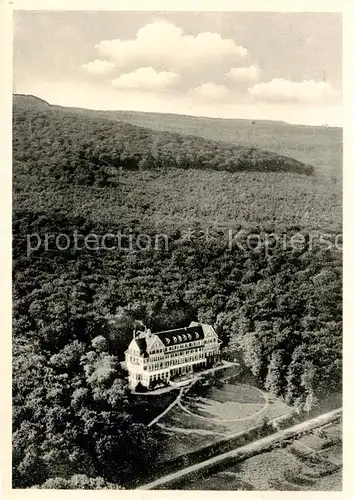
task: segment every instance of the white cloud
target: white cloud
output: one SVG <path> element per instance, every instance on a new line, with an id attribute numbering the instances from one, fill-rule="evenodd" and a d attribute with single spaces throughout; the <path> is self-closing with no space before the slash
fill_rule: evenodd
<path id="1" fill-rule="evenodd" d="M 280 78 L 276 78 L 268 82 L 257 84 L 248 89 L 248 93 L 253 97 L 263 101 L 281 101 L 316 102 L 324 102 L 331 101 L 338 97 L 338 93 L 328 82 L 320 82 L 312 80 L 304 80 L 301 82 L 294 82 Z"/>
<path id="2" fill-rule="evenodd" d="M 158 72 L 153 67 L 141 67 L 129 73 L 123 74 L 113 80 L 112 81 L 112 86 L 119 89 L 128 89 L 130 90 L 137 89 L 149 91 L 162 91 L 178 83 L 181 77 L 177 73 L 164 71 Z"/>
<path id="3" fill-rule="evenodd" d="M 252 65 L 248 67 L 243 67 L 231 68 L 229 72 L 226 75 L 227 78 L 234 81 L 243 81 L 256 80 L 258 79 L 260 74 L 260 70 L 257 66 L 253 65 Z"/>
<path id="4" fill-rule="evenodd" d="M 169 69 L 192 67 L 197 64 L 214 64 L 224 57 L 246 57 L 247 49 L 241 46 L 237 46 L 232 39 L 225 39 L 219 33 L 203 32 L 196 35 L 184 35 L 182 29 L 169 22 L 163 21 L 157 21 L 140 28 L 137 32 L 134 40 L 124 40 L 118 39 L 102 41 L 95 46 L 99 53 L 113 61 L 118 68 L 142 66 L 147 61 L 156 67 L 157 64 Z"/>
<path id="5" fill-rule="evenodd" d="M 229 93 L 228 89 L 223 85 L 215 84 L 211 82 L 206 82 L 208 83 L 203 83 L 191 91 L 191 94 L 198 99 L 202 100 L 211 101 L 222 100 L 228 97 Z"/>
<path id="6" fill-rule="evenodd" d="M 111 62 L 105 60 L 101 60 L 97 59 L 93 61 L 83 65 L 81 67 L 88 72 L 94 75 L 101 75 L 106 74 L 112 72 L 114 68 L 114 64 Z"/>

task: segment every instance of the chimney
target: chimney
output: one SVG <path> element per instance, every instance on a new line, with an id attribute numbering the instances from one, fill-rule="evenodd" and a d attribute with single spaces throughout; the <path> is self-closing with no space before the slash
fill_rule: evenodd
<path id="1" fill-rule="evenodd" d="M 136 337 L 136 329 L 134 329 L 133 332 L 133 339 L 137 338 Z"/>
<path id="2" fill-rule="evenodd" d="M 151 330 L 149 329 L 147 329 L 146 332 L 147 337 L 149 337 L 151 334 Z"/>

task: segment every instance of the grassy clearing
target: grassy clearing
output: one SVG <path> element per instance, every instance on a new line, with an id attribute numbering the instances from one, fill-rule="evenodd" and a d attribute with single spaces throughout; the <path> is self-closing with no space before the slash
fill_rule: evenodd
<path id="1" fill-rule="evenodd" d="M 183 428 L 190 429 L 198 429 L 202 428 L 208 430 L 218 432 L 222 432 L 227 433 L 228 427 L 221 422 L 214 421 L 210 421 L 205 419 L 200 419 L 192 415 L 187 414 L 177 405 L 165 416 L 159 422 L 167 426 Z"/>
<path id="2" fill-rule="evenodd" d="M 320 438 L 317 434 L 313 433 L 305 436 L 303 436 L 297 441 L 301 446 L 301 444 L 306 446 L 316 451 L 320 450 L 323 443 L 323 439 Z"/>
<path id="3" fill-rule="evenodd" d="M 184 402 L 186 409 L 196 415 L 204 419 L 219 420 L 221 423 L 225 421 L 227 425 L 233 421 L 248 419 L 262 411 L 265 405 L 264 401 L 259 404 L 242 404 L 227 400 L 221 403 L 213 398 L 195 398 L 197 399 L 187 398 Z"/>
<path id="4" fill-rule="evenodd" d="M 211 399 L 217 402 L 222 403 L 229 402 L 230 400 L 235 403 L 246 404 L 253 404 L 257 405 L 259 404 L 264 405 L 264 398 L 260 392 L 255 388 L 248 386 L 237 385 L 229 384 L 225 384 L 223 388 L 219 389 L 215 387 L 212 388 Z"/>
<path id="5" fill-rule="evenodd" d="M 234 433 L 241 432 L 261 423 L 267 418 L 271 419 L 290 413 L 289 407 L 279 400 L 273 399 L 269 405 L 265 407 L 265 401 L 259 391 L 255 388 L 249 388 L 249 396 L 246 395 L 246 387 L 242 385 L 225 384 L 223 389 L 211 388 L 208 398 L 185 396 L 182 400 L 182 404 L 195 414 L 186 413 L 180 406 L 174 407 L 168 414 L 161 419 L 160 423 L 164 425 L 164 430 L 171 429 L 165 448 L 165 456 L 169 459 L 194 451 L 220 440 L 220 435 L 194 435 L 188 434 L 184 435 L 173 431 L 173 427 L 198 430 L 202 429 L 218 433 L 222 433 L 226 436 Z M 248 402 L 243 404 L 239 403 L 240 400 L 257 401 L 257 404 Z M 198 418 L 202 416 L 207 418 Z M 226 421 L 231 419 L 235 421 Z M 264 411 L 260 412 L 264 407 Z"/>
<path id="6" fill-rule="evenodd" d="M 227 384 L 220 388 L 212 387 L 204 398 L 187 396 L 182 399 L 183 406 L 193 414 L 205 418 L 198 418 L 199 422 L 199 426 L 203 426 L 204 422 L 216 421 L 220 420 L 220 424 L 226 428 L 228 433 L 238 432 L 253 426 L 262 421 L 266 418 L 271 419 L 290 413 L 290 408 L 279 399 L 273 398 L 268 405 L 268 395 L 263 395 L 257 388 L 238 384 Z M 193 418 L 192 414 L 187 416 Z"/>

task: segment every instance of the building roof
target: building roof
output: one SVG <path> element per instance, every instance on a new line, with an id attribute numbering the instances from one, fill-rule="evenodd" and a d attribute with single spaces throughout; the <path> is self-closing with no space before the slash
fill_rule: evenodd
<path id="1" fill-rule="evenodd" d="M 182 328 L 154 333 L 158 336 L 165 346 L 176 345 L 188 342 L 204 339 L 204 333 L 203 329 L 201 325 L 196 325 Z"/>
<path id="2" fill-rule="evenodd" d="M 177 345 L 204 339 L 204 331 L 202 325 L 198 324 L 194 324 L 193 326 L 165 331 L 147 334 L 146 336 L 145 331 L 142 336 L 138 336 L 134 339 L 140 351 L 140 353 L 147 357 L 151 346 L 156 338 L 156 337 L 160 339 L 164 346 L 168 346 Z"/>
<path id="3" fill-rule="evenodd" d="M 135 338 L 135 341 L 138 347 L 139 347 L 140 353 L 144 355 L 144 357 L 148 357 L 147 350 L 146 338 Z"/>

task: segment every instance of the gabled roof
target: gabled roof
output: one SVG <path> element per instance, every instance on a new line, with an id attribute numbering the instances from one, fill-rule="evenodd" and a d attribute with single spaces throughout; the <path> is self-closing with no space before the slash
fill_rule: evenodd
<path id="1" fill-rule="evenodd" d="M 160 340 L 158 334 L 150 334 L 149 336 L 145 337 L 146 339 L 147 351 L 149 352 L 153 347 L 158 348 L 162 347 L 161 344 L 161 338 Z"/>
<path id="2" fill-rule="evenodd" d="M 140 354 L 143 354 L 144 357 L 148 357 L 147 351 L 146 338 L 136 338 L 135 341 L 140 350 Z"/>
<path id="3" fill-rule="evenodd" d="M 170 346 L 177 345 L 204 339 L 205 335 L 204 329 L 205 325 L 193 322 L 189 327 L 182 328 L 148 334 L 146 336 L 144 331 L 141 336 L 136 337 L 134 340 L 139 349 L 141 354 L 145 357 L 148 357 L 150 349 L 155 341 L 158 339 L 162 342 L 164 346 Z"/>
<path id="4" fill-rule="evenodd" d="M 204 333 L 203 329 L 201 325 L 196 325 L 198 326 L 193 326 L 171 330 L 159 332 L 155 333 L 161 340 L 165 346 L 177 345 L 182 343 L 194 341 L 204 339 Z"/>

